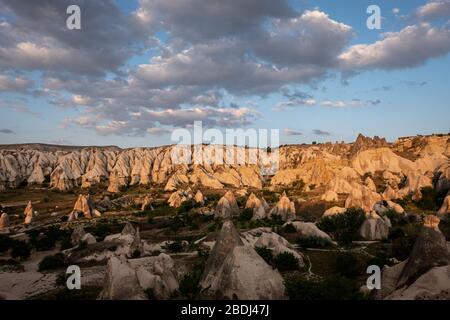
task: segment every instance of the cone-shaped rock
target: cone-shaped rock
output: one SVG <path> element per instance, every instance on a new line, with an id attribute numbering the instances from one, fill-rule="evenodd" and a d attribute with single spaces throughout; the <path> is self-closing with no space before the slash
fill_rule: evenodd
<path id="1" fill-rule="evenodd" d="M 445 237 L 439 229 L 439 218 L 433 215 L 429 215 L 424 218 L 424 225 L 422 230 L 414 245 L 414 246 L 398 280 L 397 287 L 412 283 L 414 281 L 420 276 L 432 268 L 450 264 L 450 256 Z"/>
<path id="2" fill-rule="evenodd" d="M 256 252 L 253 247 L 244 245 L 237 231 L 231 221 L 226 221 L 223 225 L 216 242 L 207 261 L 204 272 L 201 279 L 200 285 L 202 289 L 202 294 L 206 297 L 216 299 L 250 299 L 254 300 L 263 299 L 285 299 L 285 288 L 283 283 L 283 279 L 277 270 L 272 269 Z"/>
<path id="3" fill-rule="evenodd" d="M 8 228 L 10 224 L 9 221 L 9 217 L 7 213 L 3 212 L 0 217 L 0 230 L 2 230 Z"/>
<path id="4" fill-rule="evenodd" d="M 278 202 L 276 206 L 270 211 L 270 215 L 277 215 L 281 217 L 283 221 L 287 221 L 290 220 L 295 219 L 295 206 L 293 202 L 288 198 L 285 192 L 284 191 Z"/>
<path id="5" fill-rule="evenodd" d="M 29 224 L 33 222 L 34 220 L 35 214 L 34 216 L 34 211 L 31 200 L 29 201 L 24 211 L 25 220 L 24 222 L 25 224 Z"/>

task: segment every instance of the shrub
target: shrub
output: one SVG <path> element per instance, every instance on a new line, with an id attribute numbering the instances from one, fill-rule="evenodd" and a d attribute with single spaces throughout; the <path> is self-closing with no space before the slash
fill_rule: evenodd
<path id="1" fill-rule="evenodd" d="M 348 278 L 336 275 L 331 276 L 324 279 L 308 279 L 301 275 L 289 275 L 285 280 L 286 292 L 291 300 L 358 300 L 363 299 L 363 295 L 359 291 L 356 281 Z"/>
<path id="2" fill-rule="evenodd" d="M 274 260 L 274 266 L 280 271 L 287 271 L 298 270 L 299 267 L 297 258 L 291 253 L 289 252 L 283 252 L 278 255 Z"/>
<path id="3" fill-rule="evenodd" d="M 134 259 L 138 258 L 142 255 L 141 254 L 140 250 L 137 249 L 133 251 L 131 255 L 131 258 Z"/>
<path id="4" fill-rule="evenodd" d="M 39 263 L 39 267 L 38 270 L 40 271 L 57 269 L 65 266 L 66 265 L 64 255 L 60 253 L 57 253 L 57 254 L 44 257 L 42 261 Z"/>
<path id="5" fill-rule="evenodd" d="M 149 301 L 150 300 L 157 300 L 155 296 L 153 288 L 147 288 L 144 292 L 146 295 Z"/>
<path id="6" fill-rule="evenodd" d="M 342 243 L 347 244 L 355 240 L 359 240 L 359 229 L 364 221 L 365 217 L 364 211 L 361 209 L 351 208 L 347 209 L 346 213 L 322 218 L 317 225 L 319 229 L 332 234 L 336 240 Z"/>
<path id="7" fill-rule="evenodd" d="M 179 285 L 179 291 L 182 296 L 189 299 L 194 299 L 199 294 L 201 289 L 199 284 L 205 265 L 206 260 L 208 256 L 204 254 L 199 252 L 200 261 L 195 264 L 189 273 L 185 274 L 181 279 Z"/>
<path id="8" fill-rule="evenodd" d="M 13 241 L 9 236 L 4 235 L 0 235 L 0 252 L 2 253 L 7 251 L 11 248 Z"/>
<path id="9" fill-rule="evenodd" d="M 30 256 L 31 252 L 31 246 L 27 243 L 23 241 L 17 240 L 13 240 L 11 248 L 12 248 L 11 255 L 14 258 L 19 258 L 24 260 L 26 259 Z"/>
<path id="10" fill-rule="evenodd" d="M 296 242 L 302 249 L 313 248 L 322 248 L 330 246 L 330 243 L 323 238 L 315 237 L 299 237 Z"/>
<path id="11" fill-rule="evenodd" d="M 286 225 L 282 228 L 281 232 L 288 233 L 296 233 L 297 231 L 295 227 L 290 223 Z"/>
<path id="12" fill-rule="evenodd" d="M 103 239 L 108 235 L 113 233 L 113 231 L 111 225 L 107 223 L 100 222 L 91 228 L 86 228 L 86 231 L 89 232 L 97 238 L 99 239 Z"/>
<path id="13" fill-rule="evenodd" d="M 271 250 L 266 247 L 255 247 L 256 252 L 270 265 L 274 264 L 273 263 L 273 255 Z"/>
<path id="14" fill-rule="evenodd" d="M 422 197 L 418 202 L 417 200 L 416 204 L 420 209 L 432 211 L 436 211 L 440 208 L 445 197 L 447 193 L 447 190 L 443 190 L 442 192 L 438 192 L 434 189 L 431 187 L 423 187 L 425 188 L 421 188 Z"/>
<path id="15" fill-rule="evenodd" d="M 186 200 L 188 201 L 184 201 L 177 210 L 177 213 L 180 214 L 189 212 L 194 208 L 198 206 L 196 202 L 192 200 Z"/>
<path id="16" fill-rule="evenodd" d="M 238 221 L 248 221 L 252 219 L 253 215 L 253 210 L 251 208 L 247 208 L 243 210 L 238 217 Z"/>
<path id="17" fill-rule="evenodd" d="M 183 251 L 183 247 L 181 242 L 180 241 L 176 241 L 171 243 L 167 245 L 166 246 L 167 250 L 173 253 L 177 253 Z"/>
<path id="18" fill-rule="evenodd" d="M 362 262 L 353 254 L 348 252 L 344 252 L 339 254 L 336 258 L 335 267 L 337 273 L 348 278 L 356 277 L 364 272 Z"/>

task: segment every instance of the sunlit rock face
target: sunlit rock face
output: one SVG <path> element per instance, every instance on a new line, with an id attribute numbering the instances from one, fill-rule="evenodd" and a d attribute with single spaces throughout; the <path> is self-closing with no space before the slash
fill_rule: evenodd
<path id="1" fill-rule="evenodd" d="M 336 201 L 341 194 L 351 196 L 349 203 L 364 207 L 368 211 L 375 200 L 394 200 L 410 195 L 417 199 L 421 197 L 420 188 L 433 187 L 441 191 L 449 187 L 450 170 L 448 158 L 450 154 L 450 136 L 422 136 L 401 138 L 391 144 L 382 138 L 370 138 L 360 135 L 354 143 L 328 143 L 316 145 L 286 145 L 271 152 L 279 157 L 267 162 L 267 157 L 253 157 L 252 152 L 256 149 L 232 146 L 216 146 L 214 152 L 204 152 L 201 162 L 178 162 L 176 146 L 121 149 L 114 147 L 56 147 L 49 148 L 42 145 L 4 146 L 0 150 L 0 189 L 15 188 L 22 184 L 41 185 L 60 190 L 98 186 L 112 192 L 117 192 L 129 186 L 144 185 L 158 185 L 170 193 L 188 187 L 215 189 L 233 188 L 238 189 L 244 188 L 259 189 L 266 187 L 289 187 L 302 181 L 306 189 L 313 185 L 324 188 L 323 201 Z M 359 201 L 359 191 L 371 198 L 367 203 Z M 271 172 L 270 178 L 264 176 L 275 163 L 277 170 Z"/>

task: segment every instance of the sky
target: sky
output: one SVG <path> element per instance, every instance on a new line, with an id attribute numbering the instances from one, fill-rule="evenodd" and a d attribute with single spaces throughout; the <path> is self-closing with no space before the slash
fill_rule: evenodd
<path id="1" fill-rule="evenodd" d="M 83 0 L 0 0 L 0 143 L 45 143 L 71 145 L 116 145 L 122 147 L 154 146 L 175 143 L 171 139 L 172 131 L 181 128 L 191 129 L 195 121 L 203 121 L 203 128 L 279 129 L 281 144 L 339 141 L 353 142 L 358 134 L 386 137 L 390 142 L 401 136 L 450 132 L 450 0 L 372 0 L 320 1 L 298 0 Z M 66 7 L 77 4 L 81 11 L 81 30 L 68 30 Z M 381 11 L 381 29 L 369 29 L 366 22 L 370 15 L 366 9 L 371 5 L 378 5 Z"/>

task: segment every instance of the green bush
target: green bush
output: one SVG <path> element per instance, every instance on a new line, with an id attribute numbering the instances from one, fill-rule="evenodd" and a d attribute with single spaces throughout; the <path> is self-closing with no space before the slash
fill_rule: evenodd
<path id="1" fill-rule="evenodd" d="M 276 256 L 274 260 L 274 266 L 280 271 L 289 271 L 298 270 L 299 268 L 298 261 L 297 259 L 292 253 L 288 252 L 283 252 Z"/>
<path id="2" fill-rule="evenodd" d="M 238 221 L 248 221 L 252 219 L 253 215 L 253 210 L 251 208 L 247 208 L 243 210 L 238 217 Z"/>
<path id="3" fill-rule="evenodd" d="M 441 206 L 446 195 L 448 190 L 444 190 L 440 192 L 437 191 L 431 187 L 423 187 L 425 188 L 421 188 L 422 197 L 418 202 L 417 200 L 416 204 L 420 209 L 432 211 L 438 211 Z"/>
<path id="4" fill-rule="evenodd" d="M 365 219 L 365 214 L 363 210 L 355 208 L 347 209 L 346 213 L 322 218 L 317 225 L 319 229 L 332 234 L 335 239 L 341 243 L 346 244 L 350 243 L 360 238 L 359 234 L 359 230 L 361 226 Z"/>
<path id="5" fill-rule="evenodd" d="M 350 278 L 356 277 L 364 273 L 364 267 L 361 262 L 356 255 L 348 252 L 344 252 L 337 255 L 335 264 L 336 272 L 340 275 L 345 277 Z"/>
<path id="6" fill-rule="evenodd" d="M 193 200 L 189 200 L 182 202 L 182 203 L 178 209 L 177 208 L 177 213 L 179 214 L 186 213 L 190 212 L 193 208 L 198 207 L 198 204 Z"/>
<path id="7" fill-rule="evenodd" d="M 174 253 L 182 252 L 183 250 L 183 246 L 181 242 L 182 241 L 176 241 L 171 243 L 167 245 L 166 244 L 166 249 L 171 252 Z"/>
<path id="8" fill-rule="evenodd" d="M 14 240 L 12 243 L 11 248 L 12 248 L 11 255 L 13 258 L 17 258 L 25 260 L 25 259 L 29 258 L 29 257 L 31 253 L 31 246 L 27 243 L 23 241 L 18 240 Z"/>
<path id="9" fill-rule="evenodd" d="M 200 261 L 195 264 L 189 273 L 185 274 L 181 279 L 179 283 L 179 291 L 181 295 L 185 298 L 190 299 L 195 299 L 199 294 L 201 289 L 199 284 L 205 266 L 206 260 L 208 256 L 200 252 L 199 251 Z"/>
<path id="10" fill-rule="evenodd" d="M 271 250 L 266 247 L 255 247 L 256 252 L 270 265 L 274 264 L 273 263 L 273 255 Z"/>
<path id="11" fill-rule="evenodd" d="M 3 253 L 7 251 L 12 247 L 13 241 L 9 236 L 5 235 L 0 235 L 0 253 Z"/>
<path id="12" fill-rule="evenodd" d="M 297 231 L 297 229 L 290 223 L 286 225 L 281 229 L 281 232 L 288 233 L 296 233 Z"/>
<path id="13" fill-rule="evenodd" d="M 42 261 L 39 263 L 39 267 L 38 270 L 40 271 L 51 270 L 61 268 L 65 266 L 66 264 L 65 259 L 63 254 L 59 253 L 57 253 L 57 254 L 44 257 Z"/>
<path id="14" fill-rule="evenodd" d="M 331 276 L 324 279 L 308 279 L 301 275 L 296 274 L 288 276 L 285 281 L 286 290 L 287 294 L 291 300 L 359 300 L 363 299 L 363 295 L 359 291 L 356 281 L 342 276 L 336 275 Z"/>
<path id="15" fill-rule="evenodd" d="M 313 248 L 322 248 L 331 246 L 331 244 L 323 238 L 315 237 L 299 237 L 296 242 L 302 249 Z"/>

